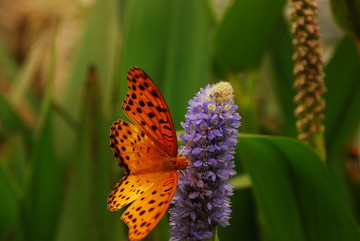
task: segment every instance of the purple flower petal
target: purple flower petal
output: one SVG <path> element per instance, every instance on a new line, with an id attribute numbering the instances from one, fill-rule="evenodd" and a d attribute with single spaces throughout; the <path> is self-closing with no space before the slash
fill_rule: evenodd
<path id="1" fill-rule="evenodd" d="M 190 141 L 192 143 L 183 150 L 182 155 L 187 157 L 192 166 L 185 170 L 186 175 L 205 185 L 192 182 L 180 175 L 178 188 L 172 201 L 175 207 L 169 210 L 171 225 L 171 240 L 205 240 L 213 236 L 212 232 L 217 225 L 225 226 L 229 224 L 228 220 L 231 213 L 229 196 L 231 196 L 233 186 L 228 183 L 229 178 L 236 174 L 234 169 L 233 155 L 238 133 L 237 129 L 240 125 L 240 115 L 236 112 L 237 107 L 231 99 L 219 103 L 208 97 L 210 93 L 214 93 L 215 89 L 208 85 L 205 89 L 201 89 L 194 98 L 190 100 L 185 122 L 181 123 L 186 133 L 179 135 L 186 145 Z M 185 148 L 181 146 L 180 151 Z"/>

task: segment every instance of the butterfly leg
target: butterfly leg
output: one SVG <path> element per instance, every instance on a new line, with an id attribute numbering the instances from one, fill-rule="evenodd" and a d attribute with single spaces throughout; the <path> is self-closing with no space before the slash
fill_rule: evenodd
<path id="1" fill-rule="evenodd" d="M 179 170 L 180 172 L 183 176 L 185 178 L 188 180 L 198 184 L 204 195 L 207 195 L 207 193 L 205 189 L 204 188 L 204 187 L 208 189 L 209 189 L 209 187 L 203 183 L 189 177 L 182 171 L 184 170 Z"/>

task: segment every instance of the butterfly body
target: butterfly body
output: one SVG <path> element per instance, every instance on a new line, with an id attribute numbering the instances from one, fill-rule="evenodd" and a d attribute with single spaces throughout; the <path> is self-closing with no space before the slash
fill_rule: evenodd
<path id="1" fill-rule="evenodd" d="M 132 172 L 132 175 L 144 174 L 147 173 L 164 172 L 182 170 L 186 169 L 189 165 L 189 164 L 185 157 L 165 157 L 161 159 L 157 158 L 153 159 L 148 159 L 146 162 L 148 163 L 146 167 L 146 169 L 141 169 L 138 171 Z M 138 163 L 140 165 L 145 162 L 141 158 Z"/>
<path id="2" fill-rule="evenodd" d="M 129 239 L 134 241 L 143 239 L 157 224 L 165 213 L 169 206 L 176 189 L 178 181 L 178 170 L 184 170 L 189 164 L 185 157 L 181 157 L 177 156 L 177 142 L 175 130 L 170 113 L 165 101 L 157 87 L 146 73 L 137 67 L 132 67 L 128 73 L 128 92 L 122 106 L 125 113 L 135 125 L 123 120 L 119 120 L 113 124 L 110 130 L 110 146 L 119 165 L 127 175 L 122 178 L 115 186 L 108 197 L 107 205 L 109 210 L 114 211 L 132 203 L 121 217 L 129 228 Z"/>
<path id="3" fill-rule="evenodd" d="M 164 170 L 182 170 L 186 169 L 189 165 L 189 163 L 185 157 L 175 157 L 177 158 L 172 158 L 168 160 L 164 163 Z"/>

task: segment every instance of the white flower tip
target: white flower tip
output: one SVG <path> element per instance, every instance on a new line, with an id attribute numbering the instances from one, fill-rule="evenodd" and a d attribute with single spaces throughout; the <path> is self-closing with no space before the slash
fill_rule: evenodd
<path id="1" fill-rule="evenodd" d="M 224 81 L 212 85 L 210 89 L 209 88 L 206 95 L 207 101 L 215 100 L 214 101 L 219 104 L 220 103 L 229 102 L 227 101 L 233 100 L 234 96 L 233 92 L 234 92 L 232 85 L 228 82 L 224 82 Z"/>

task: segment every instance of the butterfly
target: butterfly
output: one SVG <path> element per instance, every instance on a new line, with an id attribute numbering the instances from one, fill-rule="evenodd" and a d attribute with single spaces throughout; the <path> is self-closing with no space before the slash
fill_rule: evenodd
<path id="1" fill-rule="evenodd" d="M 110 131 L 110 146 L 119 165 L 126 174 L 115 186 L 108 197 L 107 207 L 111 211 L 116 211 L 127 205 L 132 203 L 120 217 L 129 227 L 129 239 L 133 241 L 140 240 L 147 236 L 162 218 L 169 206 L 175 192 L 178 183 L 179 171 L 186 169 L 189 164 L 185 157 L 178 157 L 177 152 L 177 138 L 173 122 L 167 105 L 161 93 L 149 76 L 144 71 L 137 67 L 131 67 L 127 74 L 128 86 L 128 92 L 122 106 L 123 111 L 134 124 L 121 120 L 112 124 Z"/>

